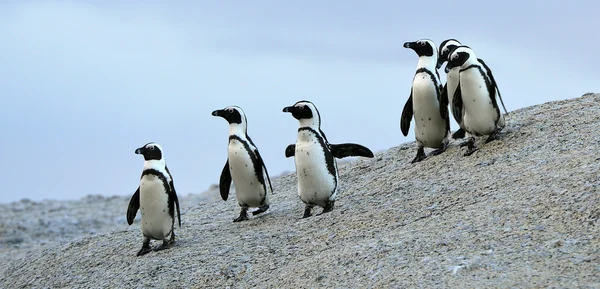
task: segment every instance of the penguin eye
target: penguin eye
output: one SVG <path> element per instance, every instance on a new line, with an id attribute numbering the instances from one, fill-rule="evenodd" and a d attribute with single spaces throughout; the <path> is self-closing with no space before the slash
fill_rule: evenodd
<path id="1" fill-rule="evenodd" d="M 454 54 L 454 56 L 453 54 L 451 59 L 454 60 L 458 58 L 458 54 Z"/>
<path id="2" fill-rule="evenodd" d="M 420 42 L 421 46 L 425 46 L 426 44 L 426 42 L 424 41 L 422 41 Z"/>
<path id="3" fill-rule="evenodd" d="M 304 109 L 304 105 L 298 107 L 300 108 L 298 109 L 303 110 Z"/>
<path id="4" fill-rule="evenodd" d="M 445 47 L 442 51 L 442 54 L 446 54 L 448 51 L 447 47 L 446 49 Z"/>
<path id="5" fill-rule="evenodd" d="M 155 147 L 153 146 L 149 146 L 148 149 L 150 150 L 154 150 Z"/>
<path id="6" fill-rule="evenodd" d="M 233 113 L 233 109 L 231 108 L 230 108 L 226 110 L 228 113 Z"/>

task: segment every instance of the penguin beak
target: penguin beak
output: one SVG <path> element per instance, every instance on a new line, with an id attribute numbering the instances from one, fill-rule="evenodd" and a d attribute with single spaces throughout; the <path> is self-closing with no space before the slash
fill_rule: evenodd
<path id="1" fill-rule="evenodd" d="M 448 62 L 445 68 L 445 72 L 448 73 L 449 73 L 452 68 L 454 68 L 454 66 L 452 62 Z"/>
<path id="2" fill-rule="evenodd" d="M 283 112 L 295 113 L 294 112 L 298 109 L 294 106 L 288 106 L 290 107 L 285 107 L 283 108 Z"/>
<path id="3" fill-rule="evenodd" d="M 439 70 L 445 61 L 442 57 L 441 55 L 440 55 L 437 62 L 436 66 L 436 70 L 437 69 Z"/>
<path id="4" fill-rule="evenodd" d="M 413 49 L 416 45 L 416 43 L 414 42 L 405 42 L 403 46 L 405 48 L 409 48 Z"/>
<path id="5" fill-rule="evenodd" d="M 143 153 L 143 149 L 145 148 L 141 147 L 139 149 L 138 147 L 135 151 L 135 154 L 142 154 Z"/>
<path id="6" fill-rule="evenodd" d="M 222 110 L 216 110 L 212 112 L 212 115 L 215 116 L 221 116 L 221 117 L 223 116 L 223 112 L 225 111 Z"/>

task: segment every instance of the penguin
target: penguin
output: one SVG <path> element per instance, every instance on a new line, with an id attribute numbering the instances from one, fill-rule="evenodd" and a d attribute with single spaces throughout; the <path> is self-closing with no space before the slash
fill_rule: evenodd
<path id="1" fill-rule="evenodd" d="M 419 162 L 426 158 L 424 147 L 435 148 L 431 155 L 439 155 L 445 151 L 449 143 L 450 125 L 447 106 L 440 105 L 442 87 L 439 79 L 439 75 L 436 69 L 437 57 L 437 52 L 434 42 L 428 39 L 422 39 L 417 41 L 404 43 L 404 48 L 409 48 L 416 52 L 419 57 L 416 72 L 413 79 L 410 96 L 404 106 L 401 117 L 401 132 L 407 137 L 413 115 L 415 120 L 415 136 L 418 148 L 416 156 L 410 163 Z"/>
<path id="2" fill-rule="evenodd" d="M 237 222 L 248 220 L 247 210 L 251 207 L 259 208 L 251 213 L 257 215 L 266 212 L 270 206 L 269 196 L 273 191 L 270 179 L 264 162 L 256 146 L 247 133 L 247 118 L 242 108 L 235 106 L 230 106 L 223 109 L 213 111 L 211 115 L 223 118 L 229 122 L 229 129 L 228 157 L 220 177 L 219 187 L 222 198 L 225 202 L 228 198 L 232 179 L 236 189 L 236 198 L 241 209 L 240 214 L 233 222 Z"/>
<path id="3" fill-rule="evenodd" d="M 458 78 L 459 68 L 453 68 L 447 74 L 447 81 L 442 90 L 442 106 L 454 103 L 452 99 L 456 88 L 458 84 Z M 463 45 L 457 39 L 447 39 L 442 42 L 439 48 L 438 56 L 438 60 L 436 68 L 440 69 L 443 64 L 447 61 L 452 51 L 457 47 Z M 453 139 L 461 139 L 465 137 L 465 131 L 462 124 L 458 123 L 458 119 L 454 112 L 461 110 L 450 107 L 455 120 L 459 125 L 459 129 L 451 135 Z M 477 57 L 477 61 L 485 68 L 486 75 L 492 75 L 491 69 L 486 64 L 483 59 Z M 497 89 L 497 93 L 506 114 L 507 111 L 504 105 L 499 89 Z"/>
<path id="4" fill-rule="evenodd" d="M 465 129 L 470 135 L 467 141 L 463 146 L 469 147 L 463 155 L 468 156 L 478 150 L 476 145 L 474 136 L 479 136 L 488 135 L 485 144 L 497 138 L 498 133 L 505 127 L 505 121 L 504 117 L 501 113 L 496 98 L 498 95 L 498 90 L 496 82 L 490 69 L 479 61 L 474 52 L 469 46 L 462 45 L 455 48 L 451 53 L 445 69 L 446 73 L 450 72 L 454 68 L 459 68 L 459 82 L 452 98 L 452 107 L 459 123 L 462 123 Z"/>
<path id="5" fill-rule="evenodd" d="M 318 206 L 323 208 L 322 214 L 332 211 L 338 194 L 339 177 L 336 158 L 343 158 L 353 156 L 359 156 L 373 158 L 374 154 L 367 147 L 354 143 L 330 144 L 321 128 L 321 118 L 316 106 L 308 100 L 301 100 L 290 106 L 283 108 L 283 112 L 291 113 L 294 118 L 298 120 L 299 124 L 296 143 L 286 147 L 285 154 L 286 158 L 294 156 L 298 186 L 298 196 L 305 205 L 303 218 L 311 217 L 313 206 Z"/>
<path id="6" fill-rule="evenodd" d="M 447 110 L 448 104 L 452 104 L 452 97 L 458 83 L 458 69 L 454 69 L 447 73 L 446 79 L 446 83 L 443 87 L 441 93 L 441 99 L 442 99 L 440 107 L 443 110 Z M 450 51 L 459 46 L 462 45 L 458 40 L 454 39 L 448 39 L 443 41 L 440 45 L 438 53 L 438 59 L 436 69 L 440 69 L 443 64 L 447 61 Z M 459 125 L 459 129 L 451 135 L 453 139 L 460 139 L 464 138 L 465 134 L 465 130 L 459 122 L 453 112 L 454 119 Z M 452 112 L 455 111 L 451 109 Z"/>
<path id="7" fill-rule="evenodd" d="M 179 227 L 181 228 L 180 206 L 173 182 L 173 178 L 166 164 L 162 148 L 158 143 L 151 142 L 135 150 L 135 154 L 141 154 L 144 158 L 144 164 L 139 186 L 130 200 L 127 211 L 127 221 L 130 226 L 133 222 L 138 210 L 141 206 L 141 226 L 143 237 L 143 244 L 137 256 L 143 255 L 151 251 L 150 244 L 151 239 L 164 241 L 155 251 L 171 248 L 175 241 L 174 225 L 175 219 L 173 215 L 176 207 Z M 170 239 L 166 238 L 170 233 Z"/>

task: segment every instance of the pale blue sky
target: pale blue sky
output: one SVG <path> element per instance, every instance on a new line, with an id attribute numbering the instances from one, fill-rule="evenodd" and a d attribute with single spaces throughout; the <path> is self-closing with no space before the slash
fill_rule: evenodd
<path id="1" fill-rule="evenodd" d="M 143 159 L 134 153 L 135 148 L 154 140 L 162 145 L 179 194 L 200 193 L 217 181 L 225 161 L 228 129 L 225 120 L 211 116 L 212 110 L 231 105 L 241 106 L 247 114 L 250 135 L 258 146 L 272 176 L 294 170 L 293 159 L 284 158 L 285 147 L 296 140 L 297 121 L 280 110 L 302 98 L 313 101 L 320 110 L 323 120 L 322 127 L 331 142 L 358 142 L 377 152 L 414 139 L 413 132 L 406 138 L 401 135 L 399 126 L 401 110 L 408 96 L 417 60 L 416 53 L 401 46 L 406 41 L 429 38 L 437 44 L 448 38 L 455 38 L 472 47 L 477 55 L 485 60 L 494 72 L 508 110 L 555 100 L 577 97 L 587 92 L 597 92 L 600 78 L 596 13 L 599 7 L 589 1 L 498 1 L 489 7 L 481 1 L 294 1 L 168 1 L 33 1 L 0 1 L 0 121 L 2 129 L 0 144 L 2 187 L 0 203 L 22 199 L 76 199 L 88 194 L 131 195 L 138 185 Z"/>

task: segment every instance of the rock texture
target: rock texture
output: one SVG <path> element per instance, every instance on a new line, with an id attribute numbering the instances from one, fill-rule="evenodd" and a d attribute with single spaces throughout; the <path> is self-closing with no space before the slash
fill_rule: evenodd
<path id="1" fill-rule="evenodd" d="M 0 206 L 0 288 L 53 288 L 70 287 L 122 288 L 139 287 L 178 288 L 226 287 L 295 288 L 333 287 L 340 288 L 403 288 L 412 287 L 439 288 L 536 288 L 541 287 L 600 288 L 600 149 L 600 94 L 587 94 L 579 98 L 543 104 L 510 112 L 500 139 L 480 146 L 480 151 L 466 158 L 456 140 L 446 152 L 415 164 L 409 164 L 416 152 L 415 142 L 411 142 L 377 153 L 374 159 L 354 159 L 340 164 L 341 190 L 334 212 L 301 220 L 303 206 L 297 196 L 295 174 L 273 178 L 272 208 L 265 214 L 240 223 L 231 223 L 240 210 L 232 195 L 228 202 L 221 201 L 214 187 L 205 195 L 180 196 L 182 208 L 182 228 L 176 230 L 177 242 L 173 248 L 136 257 L 141 244 L 139 213 L 135 225 L 129 226 L 124 222 L 128 198 L 91 196 L 77 201 L 18 202 Z"/>

